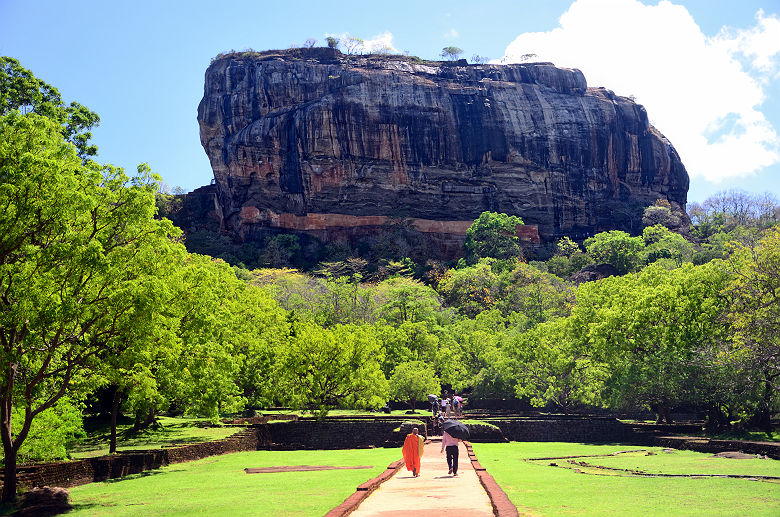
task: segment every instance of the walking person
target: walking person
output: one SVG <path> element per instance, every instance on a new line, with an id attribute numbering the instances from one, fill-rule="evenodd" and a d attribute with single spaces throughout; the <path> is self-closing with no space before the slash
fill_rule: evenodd
<path id="1" fill-rule="evenodd" d="M 432 413 L 432 417 L 435 419 L 437 416 L 439 405 L 439 401 L 438 396 L 437 396 L 433 394 L 429 394 L 428 397 L 429 402 L 431 406 Z"/>
<path id="2" fill-rule="evenodd" d="M 414 477 L 418 477 L 420 470 L 420 460 L 423 453 L 424 443 L 425 438 L 419 435 L 419 431 L 417 427 L 415 427 L 410 434 L 407 435 L 402 449 L 402 453 L 405 464 L 408 471 L 412 471 Z"/>
<path id="3" fill-rule="evenodd" d="M 446 449 L 446 458 L 449 469 L 448 473 L 457 478 L 459 451 L 459 443 L 463 440 L 455 438 L 445 431 L 442 432 L 442 445 L 441 450 L 442 454 Z"/>

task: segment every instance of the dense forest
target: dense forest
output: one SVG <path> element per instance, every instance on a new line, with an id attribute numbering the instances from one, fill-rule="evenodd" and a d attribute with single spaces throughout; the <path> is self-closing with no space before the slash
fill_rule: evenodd
<path id="1" fill-rule="evenodd" d="M 81 435 L 84 415 L 94 411 L 132 415 L 139 427 L 152 423 L 159 412 L 186 413 L 217 419 L 222 415 L 281 405 L 324 413 L 334 408 L 379 408 L 389 400 L 411 400 L 444 387 L 477 398 L 524 398 L 534 405 L 565 412 L 601 408 L 630 413 L 647 408 L 667 423 L 674 408 L 686 407 L 705 412 L 710 428 L 738 425 L 767 428 L 778 407 L 777 386 L 780 375 L 780 204 L 775 197 L 726 191 L 678 215 L 664 199 L 645 209 L 641 235 L 608 230 L 579 243 L 566 238 L 541 251 L 521 247 L 514 232 L 520 218 L 484 212 L 468 231 L 463 258 L 455 263 L 415 263 L 401 256 L 333 256 L 304 270 L 295 269 L 297 240 L 281 235 L 257 247 L 225 246 L 231 254 L 219 259 L 219 236 L 186 236 L 161 214 L 176 200 L 161 189 L 162 179 L 142 164 L 134 175 L 96 160 L 89 129 L 100 121 L 97 115 L 78 103 L 65 104 L 55 88 L 43 82 L 11 58 L 1 58 L 0 71 L 0 422 L 5 462 L 4 500 L 13 499 L 16 463 L 65 457 L 65 444 Z M 599 272 L 604 278 L 591 281 L 582 272 Z M 214 256 L 191 252 L 211 245 Z"/>

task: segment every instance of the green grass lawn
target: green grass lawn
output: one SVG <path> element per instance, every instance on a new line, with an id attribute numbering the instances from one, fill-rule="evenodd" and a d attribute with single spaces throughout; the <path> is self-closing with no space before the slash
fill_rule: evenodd
<path id="1" fill-rule="evenodd" d="M 507 444 L 472 444 L 480 462 L 497 481 L 520 510 L 534 515 L 551 516 L 565 515 L 666 516 L 710 515 L 727 516 L 780 516 L 780 483 L 739 479 L 705 478 L 660 478 L 628 477 L 604 470 L 605 476 L 577 473 L 573 470 L 549 466 L 551 462 L 567 466 L 566 460 L 522 461 L 531 458 L 577 455 L 602 454 L 644 448 L 656 454 L 636 453 L 606 457 L 578 458 L 590 464 L 623 469 L 637 469 L 653 473 L 686 474 L 744 474 L 780 476 L 780 460 L 743 460 L 715 458 L 708 454 L 685 451 L 665 452 L 661 449 L 623 445 L 590 445 L 566 443 L 514 442 Z"/>
<path id="2" fill-rule="evenodd" d="M 245 452 L 212 457 L 193 462 L 172 465 L 153 471 L 107 482 L 95 483 L 71 489 L 71 502 L 75 508 L 67 516 L 176 516 L 180 515 L 241 516 L 321 516 L 353 493 L 358 485 L 384 471 L 388 464 L 400 458 L 400 449 L 371 449 L 328 451 L 267 451 Z M 288 472 L 265 474 L 246 474 L 243 468 L 284 465 L 320 465 L 343 466 L 372 465 L 373 469 L 337 470 L 306 472 Z"/>
<path id="3" fill-rule="evenodd" d="M 241 430 L 239 427 L 226 427 L 218 426 L 200 427 L 195 424 L 203 424 L 207 422 L 202 419 L 162 416 L 157 418 L 161 427 L 148 429 L 142 432 L 130 436 L 126 435 L 132 425 L 120 425 L 117 430 L 118 438 L 118 452 L 122 451 L 155 448 L 172 445 L 210 441 L 225 438 Z M 108 454 L 109 438 L 109 425 L 103 424 L 88 430 L 87 438 L 74 445 L 69 451 L 72 458 L 76 459 L 99 456 Z"/>

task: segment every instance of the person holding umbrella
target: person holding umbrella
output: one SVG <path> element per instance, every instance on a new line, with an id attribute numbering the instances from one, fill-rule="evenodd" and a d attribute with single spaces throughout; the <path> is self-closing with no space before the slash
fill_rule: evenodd
<path id="1" fill-rule="evenodd" d="M 458 468 L 459 448 L 458 444 L 463 440 L 469 438 L 469 429 L 463 424 L 456 420 L 446 420 L 442 426 L 442 443 L 441 452 L 446 452 L 446 457 L 449 469 L 448 473 L 456 477 Z"/>
<path id="2" fill-rule="evenodd" d="M 439 404 L 439 400 L 437 395 L 433 394 L 429 394 L 428 397 L 429 403 L 431 404 L 432 416 L 435 419 L 437 416 Z"/>

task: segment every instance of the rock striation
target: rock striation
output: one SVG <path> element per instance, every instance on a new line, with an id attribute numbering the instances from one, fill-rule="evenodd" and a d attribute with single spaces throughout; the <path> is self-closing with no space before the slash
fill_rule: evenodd
<path id="1" fill-rule="evenodd" d="M 457 254 L 466 228 L 485 209 L 522 216 L 526 224 L 521 237 L 527 241 L 552 240 L 568 234 L 577 240 L 607 229 L 640 230 L 642 209 L 660 198 L 685 208 L 689 177 L 672 144 L 649 123 L 645 108 L 604 88 L 588 88 L 582 72 L 545 63 L 505 65 L 470 65 L 465 62 L 429 62 L 405 56 L 347 56 L 334 49 L 318 48 L 229 54 L 216 59 L 206 71 L 204 95 L 198 109 L 201 141 L 213 168 L 222 228 L 243 240 L 255 240 L 274 232 L 290 231 L 323 239 L 360 239 L 390 225 L 401 224 L 432 242 L 445 259 Z"/>

